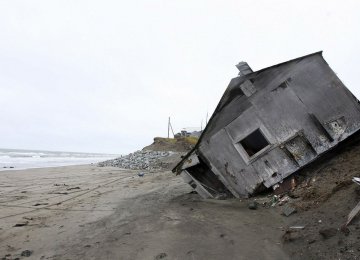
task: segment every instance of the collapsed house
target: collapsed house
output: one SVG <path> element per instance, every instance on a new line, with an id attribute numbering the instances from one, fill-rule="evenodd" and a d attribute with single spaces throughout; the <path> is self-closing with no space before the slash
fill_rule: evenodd
<path id="1" fill-rule="evenodd" d="M 238 77 L 232 79 L 194 149 L 185 156 L 172 171 L 180 175 L 204 198 L 215 198 L 225 195 L 232 195 L 236 197 L 247 197 L 259 191 L 276 186 L 289 176 L 316 159 L 324 153 L 360 129 L 360 107 L 358 101 L 344 85 L 332 70 L 322 56 L 322 51 L 253 72 L 246 62 L 240 62 L 237 66 L 240 72 Z"/>

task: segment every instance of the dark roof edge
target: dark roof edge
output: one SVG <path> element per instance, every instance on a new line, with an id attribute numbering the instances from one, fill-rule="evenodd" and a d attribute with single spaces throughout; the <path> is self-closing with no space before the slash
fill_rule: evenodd
<path id="1" fill-rule="evenodd" d="M 322 55 L 323 51 L 319 51 L 309 54 L 296 58 L 283 62 L 273 65 L 264 68 L 246 75 L 246 76 L 255 74 L 260 73 L 271 68 L 273 68 L 279 66 L 295 61 L 310 57 L 310 56 L 319 55 L 319 54 Z"/>

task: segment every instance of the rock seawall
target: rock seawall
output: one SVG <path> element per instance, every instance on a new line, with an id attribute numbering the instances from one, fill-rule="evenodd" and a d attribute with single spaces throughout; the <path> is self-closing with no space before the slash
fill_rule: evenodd
<path id="1" fill-rule="evenodd" d="M 140 170 L 144 170 L 148 171 L 168 169 L 170 164 L 172 164 L 171 158 L 176 157 L 176 159 L 180 157 L 179 153 L 168 151 L 152 151 L 144 150 L 142 151 L 137 151 L 121 157 L 112 160 L 108 160 L 103 162 L 98 163 L 98 167 L 103 167 L 108 166 L 121 168 L 125 169 Z"/>

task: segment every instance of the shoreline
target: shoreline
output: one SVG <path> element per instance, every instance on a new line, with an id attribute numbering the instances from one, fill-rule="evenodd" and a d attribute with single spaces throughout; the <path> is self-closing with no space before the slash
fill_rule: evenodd
<path id="1" fill-rule="evenodd" d="M 55 151 L 37 150 L 15 149 L 8 149 L 0 148 L 0 171 L 13 170 L 20 170 L 40 168 L 58 167 L 67 166 L 81 165 L 85 165 L 93 163 L 98 163 L 107 160 L 113 159 L 118 157 L 121 155 L 112 154 L 90 153 L 73 152 Z"/>
<path id="2" fill-rule="evenodd" d="M 71 163 L 67 162 L 52 163 L 50 162 L 47 166 L 45 161 L 43 165 L 36 165 L 37 161 L 27 164 L 31 166 L 28 166 L 24 167 L 18 166 L 18 167 L 14 165 L 4 166 L 0 167 L 0 172 L 8 171 L 25 170 L 37 169 L 48 168 L 67 167 L 72 166 L 77 166 L 92 165 L 96 165 L 102 161 L 111 160 L 115 158 L 111 158 L 105 157 L 98 160 L 95 161 L 97 162 L 87 162 L 89 161 L 81 162 L 75 162 Z"/>
<path id="3" fill-rule="evenodd" d="M 70 165 L 52 166 L 35 167 L 23 168 L 8 168 L 10 167 L 4 168 L 0 168 L 0 174 L 4 172 L 24 171 L 29 170 L 36 170 L 52 168 L 63 168 L 77 166 L 96 166 L 97 163 L 91 163 L 87 164 L 78 164 Z"/>

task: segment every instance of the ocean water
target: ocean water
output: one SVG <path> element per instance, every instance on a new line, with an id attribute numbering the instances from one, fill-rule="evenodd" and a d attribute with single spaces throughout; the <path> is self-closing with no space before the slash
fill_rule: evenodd
<path id="1" fill-rule="evenodd" d="M 16 170 L 34 168 L 54 167 L 61 166 L 76 165 L 80 165 L 100 162 L 106 160 L 112 159 L 120 156 L 118 155 L 91 153 L 62 152 L 52 151 L 28 150 L 6 149 L 0 149 L 0 171 L 7 170 Z"/>

